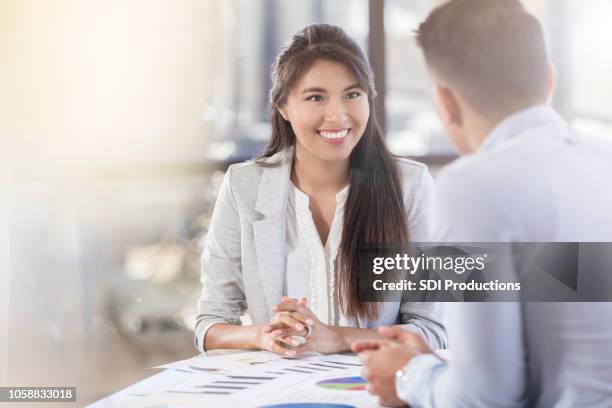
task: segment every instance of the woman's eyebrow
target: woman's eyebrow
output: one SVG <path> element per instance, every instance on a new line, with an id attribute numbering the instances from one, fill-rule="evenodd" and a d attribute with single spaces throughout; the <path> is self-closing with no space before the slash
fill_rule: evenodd
<path id="1" fill-rule="evenodd" d="M 319 87 L 308 87 L 303 90 L 302 93 L 303 94 L 311 92 L 314 92 L 327 93 L 327 90 L 324 89 Z M 361 84 L 356 83 L 349 86 L 344 89 L 344 91 L 348 91 L 348 90 L 357 88 L 361 88 Z"/>
<path id="2" fill-rule="evenodd" d="M 361 88 L 361 85 L 357 83 L 354 84 L 345 88 L 344 91 L 347 91 L 351 89 L 357 88 Z"/>
<path id="3" fill-rule="evenodd" d="M 308 87 L 310 88 L 305 88 L 302 92 L 302 94 L 312 92 L 318 92 L 325 93 L 327 92 L 325 89 L 317 87 Z"/>

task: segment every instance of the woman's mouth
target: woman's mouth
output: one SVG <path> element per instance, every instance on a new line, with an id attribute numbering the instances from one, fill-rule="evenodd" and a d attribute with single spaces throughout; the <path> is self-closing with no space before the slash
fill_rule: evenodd
<path id="1" fill-rule="evenodd" d="M 342 144 L 346 139 L 351 129 L 349 127 L 344 129 L 340 129 L 318 130 L 317 133 L 327 142 L 333 144 Z"/>

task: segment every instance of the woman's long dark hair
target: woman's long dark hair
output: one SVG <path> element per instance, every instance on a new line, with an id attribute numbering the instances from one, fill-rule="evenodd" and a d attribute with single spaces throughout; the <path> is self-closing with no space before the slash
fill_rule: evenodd
<path id="1" fill-rule="evenodd" d="M 371 265 L 364 261 L 364 248 L 369 247 L 380 247 L 407 242 L 408 233 L 399 172 L 395 157 L 387 149 L 382 132 L 375 117 L 375 99 L 376 95 L 371 68 L 361 48 L 340 27 L 324 24 L 313 24 L 295 34 L 288 45 L 278 55 L 272 73 L 272 86 L 270 94 L 272 131 L 271 139 L 258 162 L 264 165 L 264 159 L 296 145 L 296 138 L 290 123 L 283 118 L 277 108 L 285 105 L 290 90 L 315 61 L 322 59 L 342 63 L 355 75 L 363 89 L 367 91 L 370 108 L 370 116 L 363 135 L 350 155 L 350 185 L 345 205 L 338 277 L 338 287 L 341 306 L 348 317 L 376 318 L 379 310 L 379 303 L 361 301 L 359 296 L 367 290 L 363 277 L 372 275 Z"/>

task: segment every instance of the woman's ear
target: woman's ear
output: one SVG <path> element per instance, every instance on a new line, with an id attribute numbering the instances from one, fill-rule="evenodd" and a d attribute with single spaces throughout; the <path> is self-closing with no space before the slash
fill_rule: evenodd
<path id="1" fill-rule="evenodd" d="M 288 116 L 286 109 L 286 107 L 281 107 L 277 105 L 275 105 L 275 109 L 278 111 L 285 121 L 289 121 Z"/>
<path id="2" fill-rule="evenodd" d="M 463 121 L 460 107 L 456 97 L 451 89 L 435 83 L 434 94 L 439 113 L 442 120 L 447 126 L 461 126 Z"/>

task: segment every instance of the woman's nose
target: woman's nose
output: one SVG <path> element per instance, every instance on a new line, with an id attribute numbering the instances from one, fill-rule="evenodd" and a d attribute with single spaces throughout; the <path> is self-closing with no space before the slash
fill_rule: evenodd
<path id="1" fill-rule="evenodd" d="M 347 113 L 345 105 L 343 100 L 338 100 L 332 98 L 327 105 L 325 113 L 325 117 L 326 121 L 331 122 L 343 122 L 347 117 Z"/>

